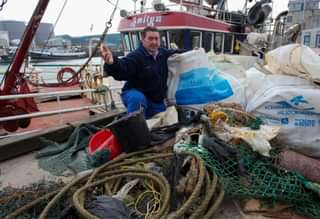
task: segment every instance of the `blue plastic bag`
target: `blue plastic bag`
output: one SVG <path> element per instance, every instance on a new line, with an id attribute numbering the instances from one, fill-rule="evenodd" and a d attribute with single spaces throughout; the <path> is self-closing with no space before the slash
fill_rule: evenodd
<path id="1" fill-rule="evenodd" d="M 214 102 L 222 100 L 227 98 L 233 95 L 232 88 L 227 80 L 220 76 L 216 70 L 207 68 L 198 68 L 181 74 L 175 96 L 176 98 L 176 104 L 181 105 L 204 104 L 210 102 Z"/>

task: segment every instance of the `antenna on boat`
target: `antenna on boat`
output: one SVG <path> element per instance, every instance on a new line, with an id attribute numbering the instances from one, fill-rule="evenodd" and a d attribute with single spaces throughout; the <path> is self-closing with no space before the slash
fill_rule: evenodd
<path id="1" fill-rule="evenodd" d="M 132 0 L 134 3 L 134 15 L 136 12 L 136 4 L 137 0 Z"/>
<path id="2" fill-rule="evenodd" d="M 146 0 L 140 0 L 140 4 L 141 8 L 140 6 L 140 12 L 143 12 L 144 11 L 144 7 L 146 4 Z"/>

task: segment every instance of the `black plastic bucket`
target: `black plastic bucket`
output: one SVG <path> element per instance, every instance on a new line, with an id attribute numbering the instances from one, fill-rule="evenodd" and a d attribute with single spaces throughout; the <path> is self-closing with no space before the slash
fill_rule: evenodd
<path id="1" fill-rule="evenodd" d="M 136 151 L 145 149 L 150 146 L 151 140 L 150 134 L 144 115 L 142 111 L 138 111 L 121 117 L 115 120 L 115 121 L 108 125 L 108 127 L 112 132 L 116 139 L 122 146 L 124 152 L 129 153 Z"/>

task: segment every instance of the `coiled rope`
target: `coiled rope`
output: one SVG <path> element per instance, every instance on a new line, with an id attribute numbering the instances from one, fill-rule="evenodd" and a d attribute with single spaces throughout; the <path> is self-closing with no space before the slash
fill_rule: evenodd
<path id="1" fill-rule="evenodd" d="M 218 177 L 212 172 L 207 170 L 203 161 L 194 154 L 187 152 L 183 152 L 182 155 L 191 157 L 195 164 L 196 174 L 192 176 L 196 179 L 192 192 L 180 206 L 179 208 L 172 210 L 170 206 L 171 192 L 169 181 L 160 173 L 144 168 L 142 164 L 149 162 L 159 161 L 170 158 L 170 159 L 177 155 L 170 151 L 169 147 L 155 147 L 147 150 L 121 155 L 93 171 L 75 179 L 55 194 L 50 194 L 50 196 L 54 196 L 42 211 L 39 217 L 41 219 L 47 218 L 49 213 L 61 200 L 67 194 L 71 194 L 72 198 L 72 205 L 83 218 L 92 219 L 97 219 L 98 217 L 89 212 L 85 207 L 86 201 L 92 190 L 99 187 L 104 188 L 106 195 L 112 195 L 116 193 L 123 179 L 130 178 L 137 178 L 141 181 L 145 182 L 149 182 L 150 192 L 153 196 L 158 206 L 154 206 L 147 211 L 144 218 L 160 219 L 164 219 L 168 218 L 173 219 L 184 218 L 187 214 L 191 219 L 202 218 L 211 218 L 222 201 L 225 193 L 219 189 L 218 182 Z M 27 210 L 29 210 L 46 197 L 41 197 L 34 202 L 17 210 L 4 218 L 11 219 Z M 139 204 L 139 202 L 147 192 L 141 192 L 138 197 L 136 204 Z M 191 206 L 196 206 L 196 210 L 190 213 Z M 109 186 L 112 181 L 113 187 Z"/>

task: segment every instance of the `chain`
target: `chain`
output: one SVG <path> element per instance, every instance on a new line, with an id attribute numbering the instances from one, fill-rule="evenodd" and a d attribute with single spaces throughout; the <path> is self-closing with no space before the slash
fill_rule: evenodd
<path id="1" fill-rule="evenodd" d="M 109 0 L 106 0 L 108 3 L 115 7 L 117 7 L 118 10 L 123 10 L 119 7 L 118 6 L 118 5 L 114 3 Z"/>
<path id="2" fill-rule="evenodd" d="M 4 6 L 7 2 L 9 0 L 2 0 L 2 3 L 0 5 L 0 10 L 1 12 Z"/>
<path id="3" fill-rule="evenodd" d="M 104 40 L 106 36 L 108 31 L 111 27 L 112 25 L 112 21 L 114 17 L 116 11 L 118 7 L 119 0 L 117 0 L 116 5 L 115 3 L 114 8 L 111 14 L 109 19 L 106 23 L 106 25 L 105 29 L 100 37 L 100 39 L 91 55 L 85 63 L 86 64 L 83 64 L 77 73 L 78 74 L 80 74 L 85 68 L 89 63 L 100 47 L 101 44 Z"/>

